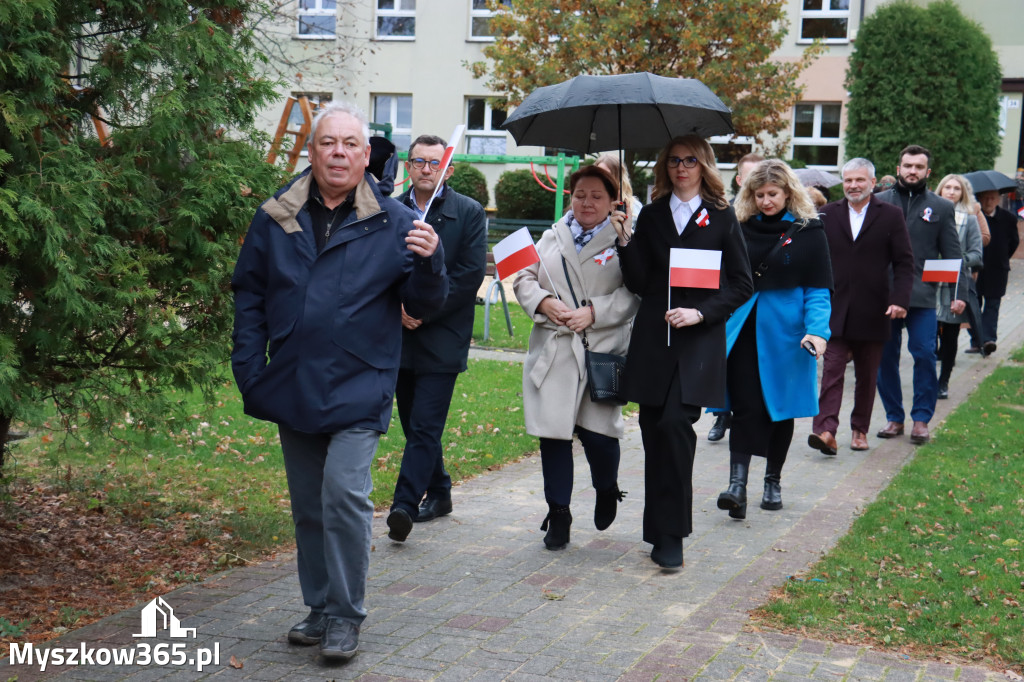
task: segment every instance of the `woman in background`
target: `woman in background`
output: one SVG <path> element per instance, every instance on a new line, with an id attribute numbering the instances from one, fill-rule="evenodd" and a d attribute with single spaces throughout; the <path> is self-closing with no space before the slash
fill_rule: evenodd
<path id="1" fill-rule="evenodd" d="M 607 172 L 612 178 L 618 182 L 621 189 L 621 200 L 626 208 L 626 212 L 631 221 L 631 227 L 635 227 L 638 216 L 643 206 L 642 202 L 634 195 L 628 172 L 620 165 L 616 155 L 606 153 L 599 156 L 594 164 Z"/>

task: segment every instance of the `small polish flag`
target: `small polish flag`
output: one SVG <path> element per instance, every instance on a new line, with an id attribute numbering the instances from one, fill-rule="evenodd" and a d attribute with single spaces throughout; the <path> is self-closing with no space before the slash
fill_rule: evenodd
<path id="1" fill-rule="evenodd" d="M 528 229 L 525 225 L 494 245 L 492 249 L 495 260 L 495 267 L 498 279 L 504 279 L 520 270 L 538 262 L 540 258 Z"/>
<path id="2" fill-rule="evenodd" d="M 1017 212 L 1018 216 L 1020 220 L 1024 220 L 1024 207 L 1021 207 Z"/>
<path id="3" fill-rule="evenodd" d="M 465 129 L 465 124 L 458 124 L 455 128 L 442 158 L 437 177 L 440 179 L 433 192 L 424 209 L 423 216 L 427 216 L 431 205 L 433 201 L 441 190 L 444 184 L 443 180 L 446 172 L 452 161 L 456 148 L 460 142 Z"/>
<path id="4" fill-rule="evenodd" d="M 925 260 L 922 278 L 922 282 L 939 282 L 957 284 L 961 263 L 960 259 L 939 259 L 937 260 Z"/>
<path id="5" fill-rule="evenodd" d="M 708 225 L 710 221 L 708 212 L 707 212 L 706 208 L 702 208 L 696 220 L 697 224 L 701 227 L 704 227 Z"/>
<path id="6" fill-rule="evenodd" d="M 672 248 L 670 254 L 670 287 L 685 287 L 719 289 L 720 283 L 721 251 L 696 249 Z"/>

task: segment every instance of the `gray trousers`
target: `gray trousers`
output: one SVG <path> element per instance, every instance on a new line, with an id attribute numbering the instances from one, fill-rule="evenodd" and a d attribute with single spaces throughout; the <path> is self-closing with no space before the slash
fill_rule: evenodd
<path id="1" fill-rule="evenodd" d="M 371 429 L 352 429 L 330 434 L 309 434 L 296 431 L 281 425 L 279 429 L 295 527 L 299 579 L 304 602 L 310 609 L 359 626 L 366 617 L 364 601 L 370 554 L 373 506 L 369 499 L 372 488 L 370 469 L 381 434 Z"/>

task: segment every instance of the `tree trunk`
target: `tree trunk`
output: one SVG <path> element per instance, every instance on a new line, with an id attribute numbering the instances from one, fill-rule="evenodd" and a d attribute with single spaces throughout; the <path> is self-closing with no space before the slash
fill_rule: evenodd
<path id="1" fill-rule="evenodd" d="M 12 417 L 8 415 L 0 414 L 0 478 L 3 478 L 4 455 L 7 447 L 7 437 L 12 418 Z"/>

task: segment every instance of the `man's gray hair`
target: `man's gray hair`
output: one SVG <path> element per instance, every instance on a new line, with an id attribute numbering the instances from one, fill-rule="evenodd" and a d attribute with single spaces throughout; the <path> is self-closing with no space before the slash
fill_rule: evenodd
<path id="1" fill-rule="evenodd" d="M 867 170 L 869 177 L 874 178 L 875 177 L 875 166 L 870 160 L 860 157 L 856 157 L 846 162 L 842 168 L 841 172 L 844 176 L 847 171 L 863 169 Z"/>
<path id="2" fill-rule="evenodd" d="M 343 101 L 331 101 L 319 109 L 312 122 L 310 136 L 307 144 L 312 148 L 320 121 L 332 115 L 343 114 L 347 114 L 355 118 L 360 122 L 365 143 L 368 144 L 370 134 L 368 122 L 368 118 L 361 108 L 352 103 Z"/>

